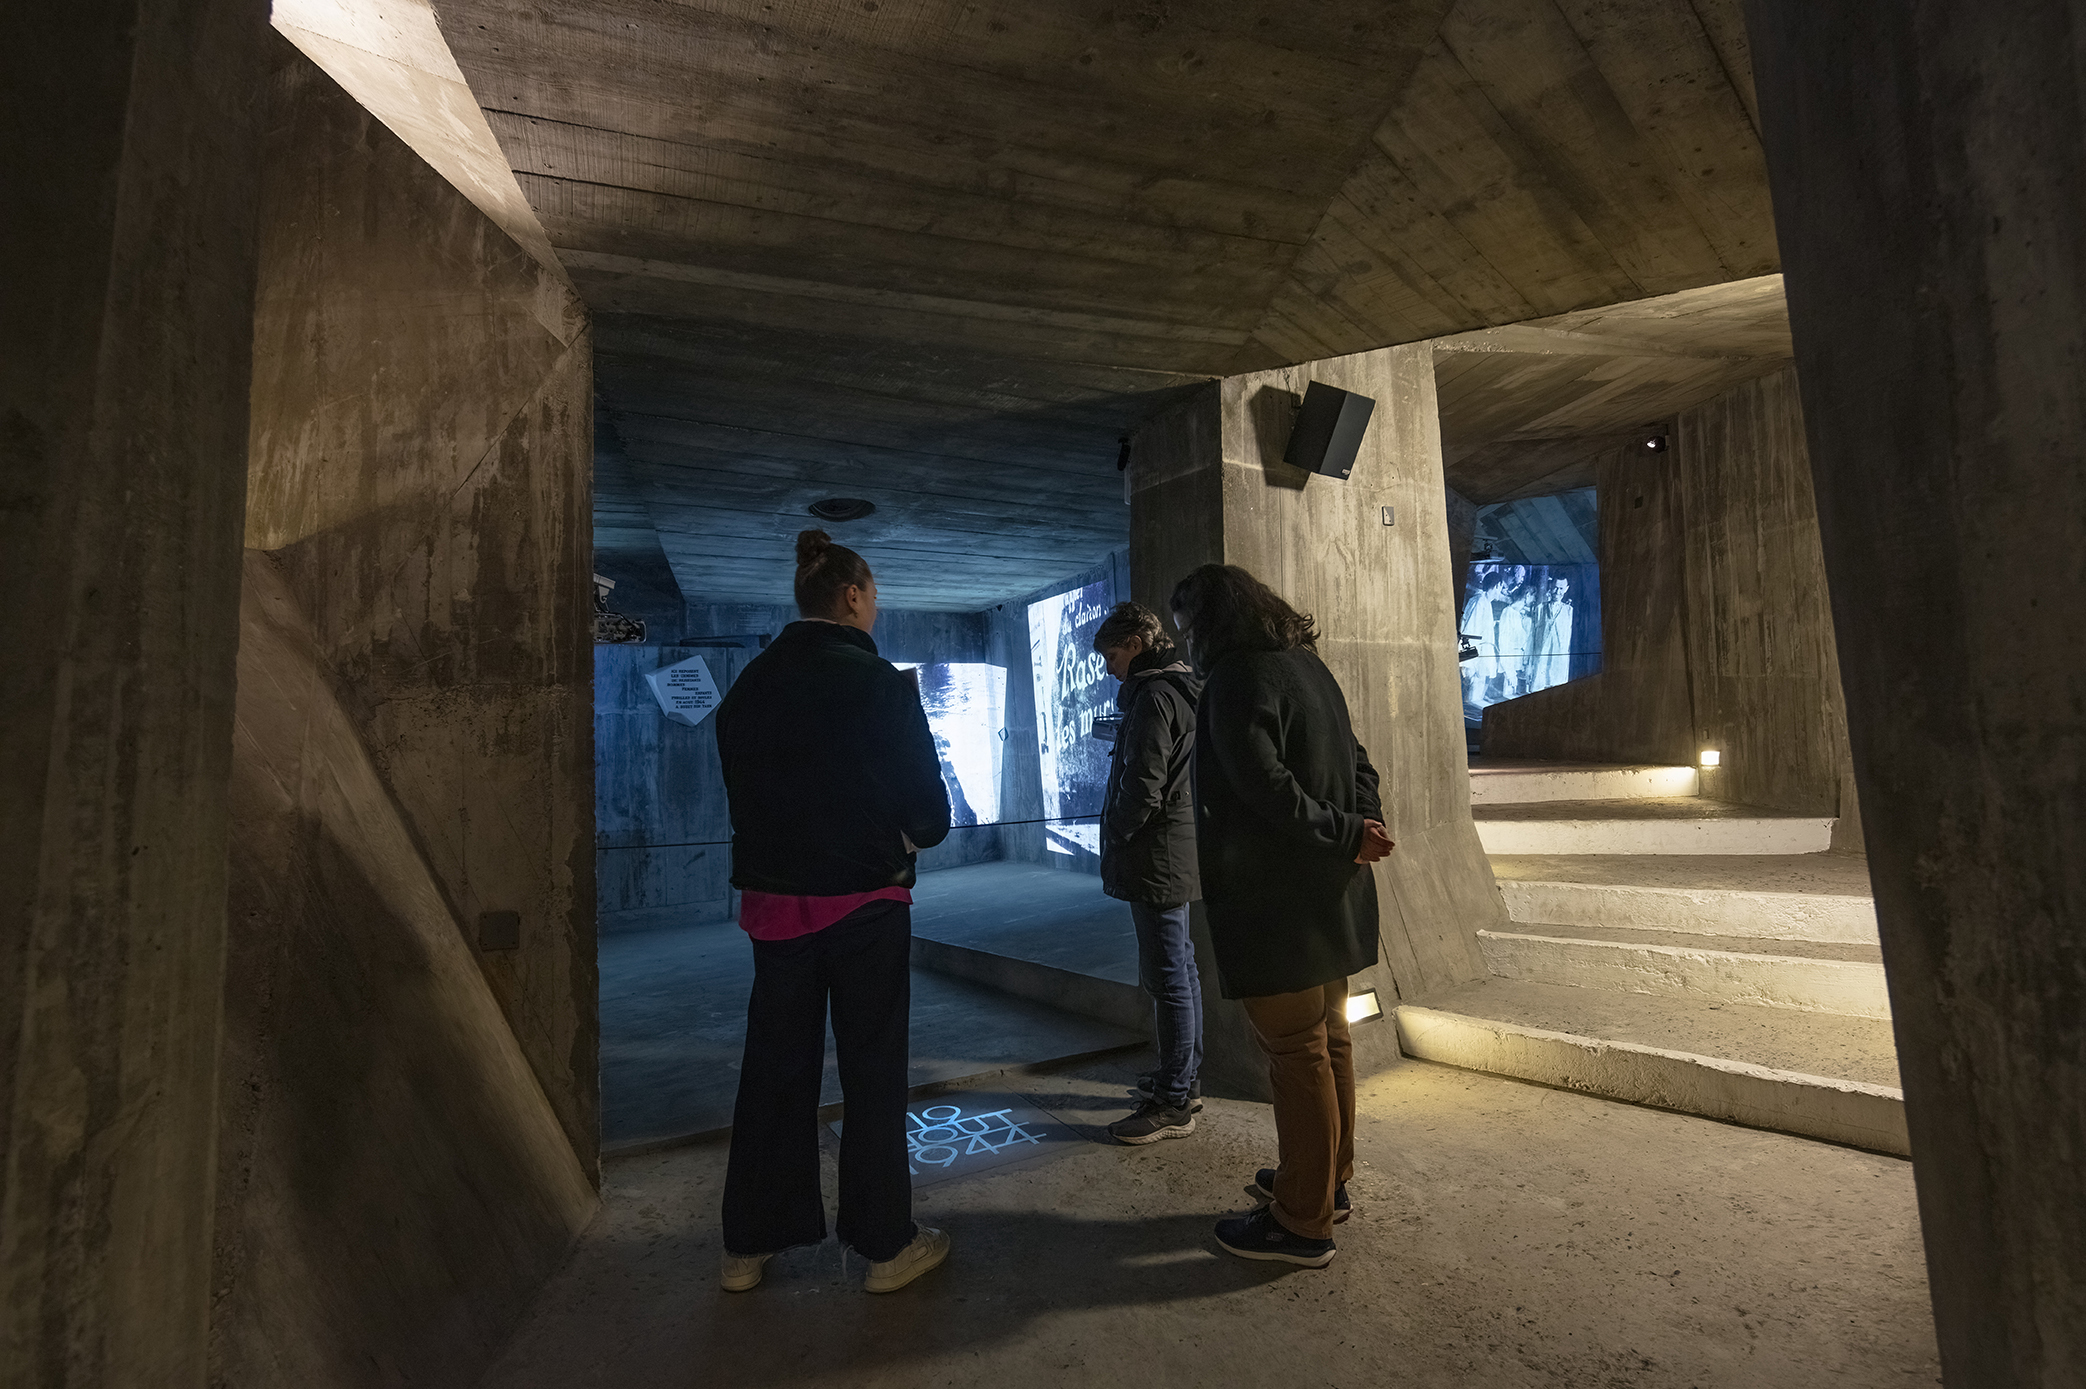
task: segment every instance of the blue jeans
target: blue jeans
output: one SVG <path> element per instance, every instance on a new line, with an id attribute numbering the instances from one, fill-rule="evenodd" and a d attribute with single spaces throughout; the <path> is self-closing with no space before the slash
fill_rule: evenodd
<path id="1" fill-rule="evenodd" d="M 1190 912 L 1187 903 L 1168 907 L 1133 901 L 1131 909 L 1138 940 L 1140 985 L 1155 999 L 1155 1037 L 1159 1060 L 1154 1082 L 1154 1098 L 1176 1108 L 1185 1107 L 1203 1060 L 1202 993 L 1189 926 Z"/>

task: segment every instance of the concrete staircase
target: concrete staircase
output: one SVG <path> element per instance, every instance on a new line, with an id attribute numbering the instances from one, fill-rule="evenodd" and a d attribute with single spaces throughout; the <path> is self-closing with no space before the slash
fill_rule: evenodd
<path id="1" fill-rule="evenodd" d="M 1492 977 L 1397 1009 L 1400 1045 L 1409 1055 L 1621 1099 L 1903 1155 L 1908 1151 L 1883 972 L 1865 859 L 1829 853 L 1832 818 L 1791 816 L 1700 798 L 1693 768 L 1474 762 L 1471 777 L 1474 816 L 1508 909 L 1509 926 L 1479 933 Z"/>

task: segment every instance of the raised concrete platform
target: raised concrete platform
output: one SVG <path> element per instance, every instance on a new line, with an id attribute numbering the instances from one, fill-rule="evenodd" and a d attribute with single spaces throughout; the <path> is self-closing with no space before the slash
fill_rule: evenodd
<path id="1" fill-rule="evenodd" d="M 1869 1018 L 1889 1018 L 1890 1007 L 1879 949 L 1870 946 L 1799 943 L 1792 947 L 1773 942 L 1590 926 L 1553 926 L 1517 923 L 1512 929 L 1479 931 L 1478 938 L 1491 974 L 1504 979 L 1832 1013 Z"/>
<path id="2" fill-rule="evenodd" d="M 1865 857 L 1844 855 L 1497 855 L 1490 861 L 1512 919 L 1524 922 L 1669 930 L 1764 939 L 1875 944 L 1878 937 Z"/>
<path id="3" fill-rule="evenodd" d="M 1890 1024 L 1871 1019 L 1734 1004 L 1719 1004 L 1493 978 L 1396 1008 L 1401 1048 L 1410 1056 L 1601 1096 L 1909 1156 Z"/>
<path id="4" fill-rule="evenodd" d="M 1604 800 L 1556 801 L 1477 805 L 1472 808 L 1481 842 L 1489 854 L 1704 855 L 1782 855 L 1820 853 L 1830 848 L 1834 818 L 1795 816 L 1696 797 L 1673 796 Z"/>
<path id="5" fill-rule="evenodd" d="M 728 1129 L 737 1091 L 746 1005 L 753 973 L 751 947 L 735 922 L 620 932 L 602 937 L 599 944 L 602 1031 L 603 1145 L 608 1154 L 644 1151 Z M 1134 1030 L 916 966 L 912 978 L 910 1085 L 915 1091 L 1000 1076 L 1042 1064 L 1103 1053 L 1142 1042 L 1150 1029 Z M 829 1036 L 820 1102 L 832 1113 L 842 1097 Z"/>
<path id="6" fill-rule="evenodd" d="M 915 890 L 913 959 L 916 966 L 1143 1035 L 1150 1035 L 1152 1002 L 1138 985 L 1136 937 L 1128 905 L 1103 895 L 1097 878 L 1044 865 L 997 861 L 924 874 Z"/>
<path id="7" fill-rule="evenodd" d="M 1483 805 L 1570 800 L 1602 800 L 1648 797 L 1696 796 L 1700 780 L 1696 768 L 1686 766 L 1586 764 L 1476 758 L 1469 765 L 1472 805 Z"/>

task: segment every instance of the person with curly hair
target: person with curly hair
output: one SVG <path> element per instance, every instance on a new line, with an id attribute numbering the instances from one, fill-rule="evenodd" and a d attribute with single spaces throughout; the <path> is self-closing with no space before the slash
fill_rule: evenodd
<path id="1" fill-rule="evenodd" d="M 1206 681 L 1198 711 L 1195 757 L 1196 825 L 1201 886 L 1222 995 L 1239 1001 L 1268 1062 L 1279 1149 L 1277 1167 L 1257 1171 L 1252 1188 L 1268 1203 L 1250 1215 L 1220 1221 L 1215 1231 L 1221 1247 L 1238 1256 L 1322 1267 L 1334 1258 L 1333 1226 L 1348 1215 L 1346 1184 L 1353 1172 L 1355 1088 L 1346 1009 L 1347 977 L 1378 961 L 1377 897 L 1371 865 L 1394 849 L 1382 820 L 1377 774 L 1355 736 L 1341 687 L 1316 652 L 1316 625 L 1242 567 L 1206 564 L 1183 577 L 1171 596 L 1175 622 Z"/>

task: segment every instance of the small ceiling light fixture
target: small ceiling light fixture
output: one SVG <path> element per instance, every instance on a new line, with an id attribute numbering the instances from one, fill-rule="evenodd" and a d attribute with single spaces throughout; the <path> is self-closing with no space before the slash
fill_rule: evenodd
<path id="1" fill-rule="evenodd" d="M 1350 1024 L 1380 1019 L 1384 1013 L 1375 990 L 1367 990 L 1349 996 L 1346 1001 L 1346 1017 Z"/>
<path id="2" fill-rule="evenodd" d="M 877 509 L 873 502 L 862 498 L 832 497 L 811 503 L 807 509 L 810 514 L 821 520 L 838 523 L 859 520 L 873 513 Z"/>
<path id="3" fill-rule="evenodd" d="M 1699 755 L 1699 766 L 1703 768 L 1714 768 L 1720 766 L 1721 754 L 1719 750 L 1713 749 L 1703 749 Z"/>
<path id="4" fill-rule="evenodd" d="M 1655 453 L 1667 451 L 1668 441 L 1666 434 L 1654 434 L 1645 438 L 1643 446 L 1646 451 Z"/>

